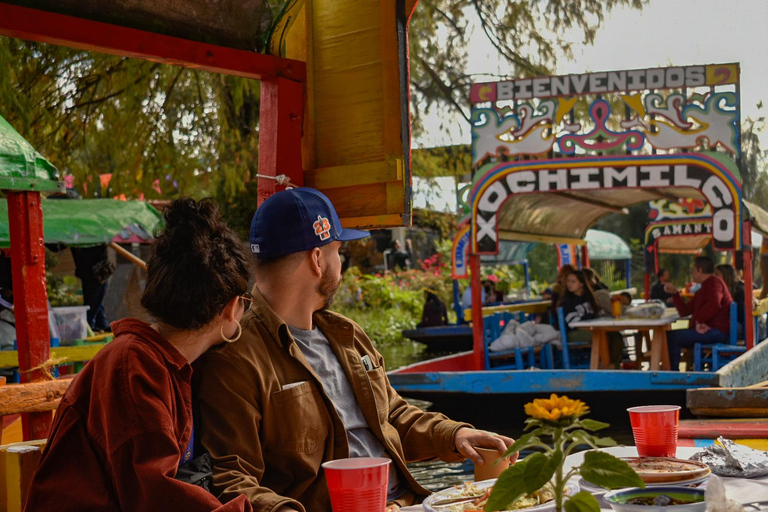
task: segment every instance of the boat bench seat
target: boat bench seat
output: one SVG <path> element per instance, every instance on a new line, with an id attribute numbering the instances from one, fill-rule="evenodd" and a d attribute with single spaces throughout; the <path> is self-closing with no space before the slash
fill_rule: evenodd
<path id="1" fill-rule="evenodd" d="M 484 336 L 485 368 L 489 370 L 514 369 L 521 370 L 534 367 L 549 369 L 553 368 L 553 359 L 551 345 L 548 343 L 541 346 L 516 348 L 503 351 L 490 351 L 488 346 L 499 337 L 510 320 L 515 320 L 523 323 L 526 319 L 526 314 L 522 312 L 517 313 L 499 312 L 485 317 L 483 321 L 484 329 Z M 536 354 L 540 356 L 539 365 L 536 364 Z"/>

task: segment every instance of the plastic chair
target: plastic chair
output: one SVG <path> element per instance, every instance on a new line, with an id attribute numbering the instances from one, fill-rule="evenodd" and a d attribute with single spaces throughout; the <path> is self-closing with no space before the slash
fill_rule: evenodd
<path id="1" fill-rule="evenodd" d="M 729 333 L 729 344 L 708 344 L 696 343 L 694 346 L 694 371 L 703 371 L 704 363 L 709 363 L 712 371 L 717 371 L 729 361 L 746 352 L 746 347 L 739 344 L 737 339 L 738 321 L 737 305 L 736 302 L 731 302 L 729 308 L 729 316 L 730 320 Z M 704 349 L 710 350 L 709 358 L 704 356 Z"/>
<path id="2" fill-rule="evenodd" d="M 583 342 L 569 342 L 567 338 L 566 324 L 562 307 L 557 307 L 557 313 L 558 323 L 560 335 L 562 356 L 563 369 L 589 368 L 590 366 L 589 358 L 584 361 L 571 361 L 570 349 L 582 350 L 587 349 L 591 349 L 591 343 Z"/>
<path id="3" fill-rule="evenodd" d="M 512 369 L 521 370 L 536 366 L 536 347 L 518 348 L 502 351 L 489 351 L 489 345 L 500 336 L 504 328 L 511 319 L 523 323 L 526 319 L 525 313 L 518 313 L 500 312 L 484 317 L 484 348 L 485 370 Z M 548 343 L 540 347 L 540 368 L 553 368 L 551 348 Z"/>

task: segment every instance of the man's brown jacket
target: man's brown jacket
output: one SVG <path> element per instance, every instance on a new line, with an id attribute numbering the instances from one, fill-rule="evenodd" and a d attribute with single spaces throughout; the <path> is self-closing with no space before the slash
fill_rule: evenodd
<path id="1" fill-rule="evenodd" d="M 224 502 L 244 493 L 257 511 L 272 511 L 284 505 L 313 512 L 331 511 L 327 488 L 321 465 L 325 461 L 348 457 L 348 442 L 345 428 L 315 373 L 309 365 L 285 324 L 270 307 L 255 287 L 254 305 L 242 319 L 243 335 L 238 341 L 216 347 L 201 357 L 195 369 L 200 414 L 196 425 L 203 445 L 210 451 L 214 465 L 214 490 Z M 314 313 L 314 322 L 327 338 L 346 373 L 362 411 L 374 435 L 380 440 L 397 467 L 401 483 L 409 491 L 396 503 L 407 506 L 428 493 L 407 471 L 406 462 L 439 459 L 450 462 L 464 459 L 455 451 L 454 436 L 459 427 L 471 425 L 451 421 L 442 414 L 425 412 L 405 402 L 389 384 L 382 357 L 359 326 L 343 316 L 327 311 Z M 364 354 L 369 356 L 375 367 L 367 371 L 362 361 Z"/>

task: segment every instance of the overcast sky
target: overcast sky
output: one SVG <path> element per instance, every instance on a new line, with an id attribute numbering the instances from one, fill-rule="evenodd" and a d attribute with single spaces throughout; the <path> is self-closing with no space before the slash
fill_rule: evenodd
<path id="1" fill-rule="evenodd" d="M 651 0 L 642 11 L 630 9 L 615 9 L 606 19 L 591 46 L 576 45 L 573 60 L 560 59 L 555 74 L 562 74 L 658 67 L 737 62 L 741 63 L 741 84 L 742 118 L 766 116 L 768 105 L 761 110 L 756 109 L 758 102 L 768 103 L 768 4 L 768 0 Z M 426 147 L 470 142 L 469 127 L 463 119 L 452 120 L 447 116 L 433 112 L 426 119 L 426 134 L 414 140 L 414 147 Z M 490 43 L 476 29 L 470 47 L 470 73 L 506 73 L 496 57 L 489 50 Z M 768 135 L 765 130 L 761 133 L 762 149 L 768 149 Z M 451 126 L 448 133 L 439 127 L 441 122 Z M 572 40 L 580 40 L 574 33 Z"/>

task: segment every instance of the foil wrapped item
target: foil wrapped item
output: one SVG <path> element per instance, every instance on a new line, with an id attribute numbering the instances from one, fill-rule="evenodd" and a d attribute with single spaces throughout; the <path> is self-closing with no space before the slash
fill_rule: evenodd
<path id="1" fill-rule="evenodd" d="M 700 461 L 708 465 L 714 474 L 728 477 L 751 478 L 768 475 L 768 453 L 737 444 L 720 436 L 717 444 L 707 447 L 702 451 L 695 454 L 690 459 Z"/>

